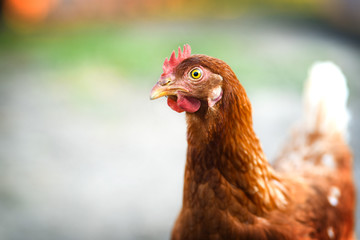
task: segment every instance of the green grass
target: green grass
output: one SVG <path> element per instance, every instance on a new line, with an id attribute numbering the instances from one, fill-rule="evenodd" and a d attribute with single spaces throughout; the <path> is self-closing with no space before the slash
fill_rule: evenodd
<path id="1" fill-rule="evenodd" d="M 316 60 L 331 59 L 332 53 L 329 49 L 330 44 L 325 44 L 327 39 L 319 39 L 316 35 L 310 36 L 292 44 L 293 39 L 297 39 L 292 34 L 298 34 L 291 28 L 295 26 L 282 26 L 283 38 L 271 39 L 271 35 L 276 35 L 268 27 L 278 31 L 277 27 L 265 21 L 236 21 L 208 22 L 204 20 L 200 22 L 146 23 L 136 23 L 125 25 L 101 25 L 66 28 L 56 27 L 41 30 L 25 35 L 20 35 L 9 32 L 0 32 L 0 71 L 16 71 L 24 67 L 29 66 L 33 68 L 46 69 L 60 72 L 73 72 L 86 66 L 90 67 L 105 66 L 112 69 L 124 78 L 136 83 L 156 78 L 160 75 L 164 58 L 170 56 L 172 50 L 186 43 L 190 44 L 194 53 L 202 53 L 222 59 L 230 65 L 244 85 L 257 87 L 262 86 L 293 87 L 300 88 L 306 75 L 307 68 Z M 282 43 L 278 43 L 279 40 L 287 44 L 288 48 L 282 49 Z M 284 35 L 284 31 L 289 31 L 290 40 Z M 337 43 L 332 45 L 337 48 Z M 269 40 L 265 39 L 270 35 Z M 298 33 L 300 38 L 302 33 Z"/>

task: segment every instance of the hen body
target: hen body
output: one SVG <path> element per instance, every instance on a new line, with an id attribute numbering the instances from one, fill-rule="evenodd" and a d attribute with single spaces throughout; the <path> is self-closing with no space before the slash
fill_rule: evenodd
<path id="1" fill-rule="evenodd" d="M 183 195 L 183 205 L 172 232 L 171 239 L 353 239 L 355 196 L 352 175 L 352 158 L 351 153 L 344 139 L 347 125 L 346 98 L 346 83 L 338 69 L 330 63 L 317 67 L 310 75 L 307 88 L 305 117 L 303 122 L 294 131 L 282 153 L 273 166 L 269 165 L 252 127 L 251 105 L 244 89 L 230 67 L 221 60 L 203 55 L 190 55 L 190 47 L 186 46 L 183 53 L 179 52 L 179 58 L 172 57 L 164 63 L 164 72 L 152 91 L 151 99 L 168 96 L 168 105 L 178 112 L 186 111 L 188 149 L 186 162 Z M 329 79 L 320 79 L 325 76 L 320 71 L 330 72 Z M 324 89 L 316 87 L 320 84 Z"/>

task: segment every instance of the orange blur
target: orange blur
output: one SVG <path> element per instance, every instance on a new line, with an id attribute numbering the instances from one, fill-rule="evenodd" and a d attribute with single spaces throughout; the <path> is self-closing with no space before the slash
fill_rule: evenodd
<path id="1" fill-rule="evenodd" d="M 56 2 L 55 0 L 29 0 L 25 1 L 21 0 L 5 0 L 5 11 L 8 18 L 13 21 L 29 21 L 35 23 L 43 21 L 49 14 L 52 8 Z"/>

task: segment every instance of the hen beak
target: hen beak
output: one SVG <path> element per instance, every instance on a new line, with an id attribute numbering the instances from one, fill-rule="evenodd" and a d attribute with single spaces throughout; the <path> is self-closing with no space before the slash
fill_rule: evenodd
<path id="1" fill-rule="evenodd" d="M 168 86 L 163 86 L 159 84 L 159 81 L 152 89 L 150 95 L 150 99 L 152 100 L 165 96 L 171 95 L 175 95 L 175 92 Z"/>
<path id="2" fill-rule="evenodd" d="M 166 80 L 165 82 L 163 78 L 162 80 L 161 78 L 155 85 L 152 89 L 150 95 L 150 99 L 153 100 L 164 96 L 168 96 L 173 95 L 175 96 L 180 92 L 186 93 L 189 92 L 188 90 L 175 84 L 169 79 L 164 79 Z"/>

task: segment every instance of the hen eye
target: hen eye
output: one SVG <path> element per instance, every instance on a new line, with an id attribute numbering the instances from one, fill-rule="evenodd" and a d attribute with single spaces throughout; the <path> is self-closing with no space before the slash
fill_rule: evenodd
<path id="1" fill-rule="evenodd" d="M 199 68 L 193 68 L 195 69 L 191 70 L 190 75 L 191 78 L 196 80 L 201 78 L 202 76 L 202 70 Z"/>

